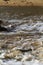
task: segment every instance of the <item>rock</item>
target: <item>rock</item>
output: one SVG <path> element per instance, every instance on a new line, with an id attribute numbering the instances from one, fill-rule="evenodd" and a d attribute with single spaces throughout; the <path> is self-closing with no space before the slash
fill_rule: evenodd
<path id="1" fill-rule="evenodd" d="M 14 58 L 18 61 L 21 61 L 22 57 L 22 55 L 19 55 Z"/>
<path id="2" fill-rule="evenodd" d="M 0 61 L 0 65 L 3 65 L 3 61 L 1 59 Z"/>
<path id="3" fill-rule="evenodd" d="M 18 50 L 14 50 L 9 53 L 7 53 L 3 56 L 5 56 L 5 58 L 15 58 L 17 56 L 23 54 Z"/>
<path id="4" fill-rule="evenodd" d="M 0 48 L 1 50 L 3 45 L 4 46 L 6 41 L 1 39 L 0 42 Z"/>
<path id="5" fill-rule="evenodd" d="M 34 49 L 36 49 L 41 46 L 42 46 L 42 41 L 40 40 L 35 40 L 35 41 L 31 43 L 33 44 L 31 44 Z"/>
<path id="6" fill-rule="evenodd" d="M 3 31 L 8 32 L 12 32 L 13 28 L 15 28 L 13 24 L 12 26 L 11 24 L 5 26 L 6 22 L 2 20 L 0 20 L 0 31 L 2 32 Z"/>
<path id="7" fill-rule="evenodd" d="M 36 54 L 39 60 L 42 61 L 43 61 L 43 47 L 39 47 L 36 51 Z"/>
<path id="8" fill-rule="evenodd" d="M 3 59 L 5 54 L 6 53 L 2 53 L 0 56 L 0 59 Z"/>
<path id="9" fill-rule="evenodd" d="M 20 50 L 25 52 L 28 51 L 32 51 L 31 46 L 31 42 L 28 41 L 30 40 L 25 39 L 25 41 L 24 39 Z"/>
<path id="10" fill-rule="evenodd" d="M 32 55 L 30 54 L 28 55 L 24 55 L 23 59 L 20 61 L 31 61 L 32 59 Z"/>
<path id="11" fill-rule="evenodd" d="M 0 30 L 1 32 L 4 31 L 8 32 L 8 29 L 0 25 Z"/>
<path id="12" fill-rule="evenodd" d="M 15 47 L 14 43 L 12 42 L 14 41 L 7 41 L 6 43 L 2 45 L 2 49 L 11 49 Z"/>

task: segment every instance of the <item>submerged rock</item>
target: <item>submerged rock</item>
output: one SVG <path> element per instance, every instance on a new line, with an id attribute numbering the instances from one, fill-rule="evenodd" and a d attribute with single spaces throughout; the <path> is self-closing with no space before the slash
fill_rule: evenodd
<path id="1" fill-rule="evenodd" d="M 28 55 L 24 55 L 23 59 L 20 61 L 31 61 L 32 59 L 32 55 L 30 54 Z"/>
<path id="2" fill-rule="evenodd" d="M 5 58 L 16 58 L 14 57 L 18 56 L 22 54 L 19 50 L 14 50 L 9 53 L 7 53 L 3 56 L 5 56 Z"/>
<path id="3" fill-rule="evenodd" d="M 36 40 L 33 42 L 32 42 L 31 46 L 32 45 L 34 49 L 36 49 L 41 46 L 42 46 L 42 41 L 40 40 Z"/>

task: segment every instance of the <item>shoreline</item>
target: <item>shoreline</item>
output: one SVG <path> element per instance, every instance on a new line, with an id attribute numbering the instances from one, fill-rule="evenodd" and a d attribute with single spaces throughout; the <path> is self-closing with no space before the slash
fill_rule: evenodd
<path id="1" fill-rule="evenodd" d="M 6 12 L 10 15 L 11 13 L 16 14 L 22 16 L 26 15 L 25 16 L 29 15 L 27 16 L 32 15 L 43 15 L 43 6 L 0 6 L 0 15 L 2 13 L 6 13 Z M 18 10 L 18 11 L 17 12 L 17 10 Z M 21 13 L 22 13 L 22 14 L 21 15 Z M 9 14 L 9 13 L 10 13 L 10 14 Z"/>

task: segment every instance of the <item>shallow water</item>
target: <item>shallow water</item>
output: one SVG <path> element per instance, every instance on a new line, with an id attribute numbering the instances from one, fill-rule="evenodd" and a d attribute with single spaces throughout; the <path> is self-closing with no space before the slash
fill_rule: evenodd
<path id="1" fill-rule="evenodd" d="M 42 10 L 43 12 L 43 7 L 40 8 L 39 6 L 37 9 L 37 7 L 33 7 L 31 10 L 31 6 L 29 9 L 27 6 L 27 11 L 26 9 L 25 11 L 26 7 L 22 8 L 18 7 L 20 8 L 16 7 L 18 8 L 15 7 L 11 8 L 13 7 L 0 7 L 0 20 L 1 18 L 4 22 L 2 25 L 10 30 L 9 32 L 5 31 L 0 32 L 0 65 L 7 65 L 5 64 L 10 65 L 42 65 L 43 63 L 43 15 L 41 14 L 43 14 Z M 36 11 L 33 10 L 36 8 L 36 10 Z M 21 54 L 18 53 L 19 51 L 20 53 Z M 13 52 L 13 56 L 12 54 Z M 17 10 L 18 9 L 18 12 Z"/>

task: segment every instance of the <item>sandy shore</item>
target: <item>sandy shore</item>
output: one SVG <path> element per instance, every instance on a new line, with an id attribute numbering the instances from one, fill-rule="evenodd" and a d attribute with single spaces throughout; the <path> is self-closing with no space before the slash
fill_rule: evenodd
<path id="1" fill-rule="evenodd" d="M 4 6 L 2 5 L 7 6 L 43 6 L 43 1 L 41 0 L 10 0 L 8 1 L 0 0 L 0 6 Z"/>

